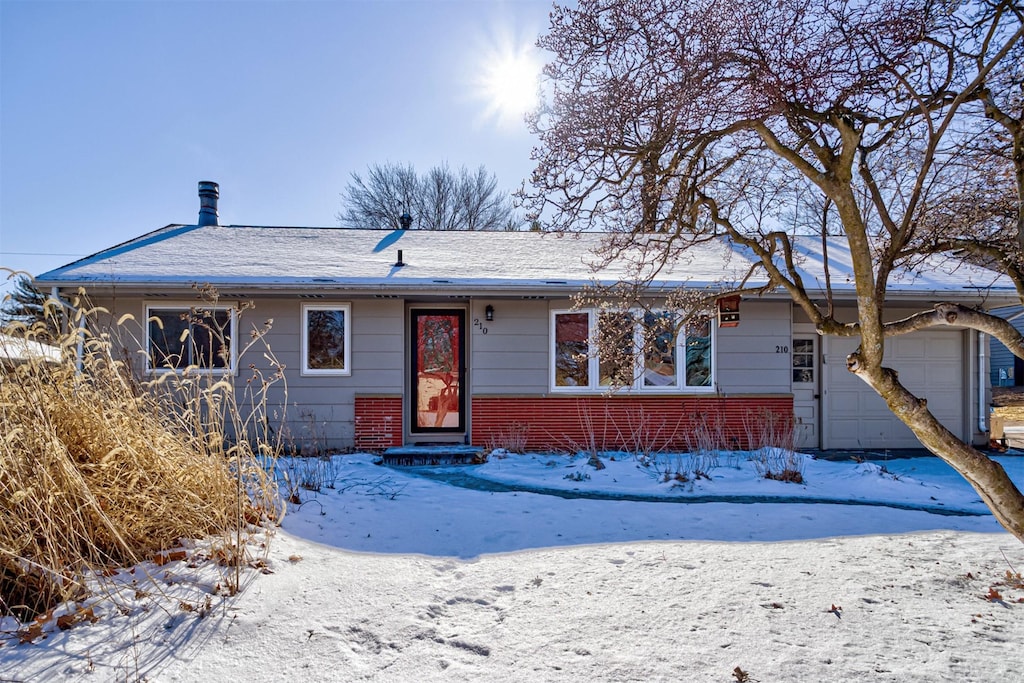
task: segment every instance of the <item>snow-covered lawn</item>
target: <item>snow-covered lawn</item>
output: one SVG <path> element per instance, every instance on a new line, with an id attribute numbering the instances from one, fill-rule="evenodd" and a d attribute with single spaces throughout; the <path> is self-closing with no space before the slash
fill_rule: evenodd
<path id="1" fill-rule="evenodd" d="M 722 455 L 710 479 L 671 480 L 676 468 L 692 472 L 687 456 L 642 468 L 632 457 L 603 458 L 605 468 L 597 471 L 583 458 L 541 455 L 493 457 L 483 466 L 430 470 L 382 468 L 368 455 L 338 457 L 315 472 L 325 487 L 317 494 L 304 490 L 272 540 L 265 562 L 271 574 L 248 569 L 245 591 L 231 599 L 214 595 L 219 576 L 214 562 L 173 561 L 114 577 L 126 590 L 117 601 L 92 604 L 94 617 L 64 632 L 50 625 L 44 637 L 19 645 L 13 636 L 0 641 L 0 680 L 308 681 L 737 681 L 745 671 L 751 681 L 1019 681 L 1024 619 L 1024 588 L 1013 574 L 1024 571 L 1024 546 L 1001 530 L 969 487 L 935 458 L 855 464 L 805 459 L 802 485 L 763 479 L 744 455 Z M 469 473 L 478 490 L 498 484 L 547 492 L 468 490 L 437 479 Z M 1024 485 L 1024 456 L 999 458 L 1019 485 Z M 551 495 L 556 491 L 604 497 L 599 499 Z"/>

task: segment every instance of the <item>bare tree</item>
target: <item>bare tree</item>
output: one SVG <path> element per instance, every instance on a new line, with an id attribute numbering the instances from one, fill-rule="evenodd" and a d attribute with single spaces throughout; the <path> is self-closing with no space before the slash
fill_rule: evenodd
<path id="1" fill-rule="evenodd" d="M 460 167 L 458 182 L 458 204 L 460 212 L 460 223 L 468 230 L 517 230 L 522 222 L 515 213 L 508 195 L 498 190 L 496 176 L 488 173 L 484 167 L 480 165 L 474 173 Z"/>
<path id="2" fill-rule="evenodd" d="M 998 317 L 947 302 L 893 322 L 885 318 L 887 291 L 894 273 L 914 266 L 926 254 L 942 254 L 952 262 L 983 259 L 1011 277 L 1024 297 L 1020 252 L 1024 237 L 1021 221 L 1021 4 L 1006 0 L 947 3 L 928 0 L 651 0 L 581 0 L 576 8 L 555 8 L 550 31 L 539 43 L 555 55 L 545 70 L 550 96 L 531 121 L 539 140 L 532 189 L 523 195 L 533 214 L 557 229 L 599 228 L 609 231 L 604 257 L 617 260 L 639 252 L 634 272 L 652 277 L 695 245 L 722 238 L 756 255 L 755 273 L 769 284 L 746 291 L 785 290 L 822 334 L 859 337 L 861 345 L 848 358 L 848 369 L 872 387 L 926 448 L 945 460 L 970 482 L 1004 527 L 1024 542 L 1024 497 L 997 463 L 946 429 L 885 363 L 885 339 L 951 323 L 991 334 L 1024 358 L 1024 338 Z M 844 240 L 851 256 L 857 305 L 855 321 L 839 319 L 831 297 L 811 296 L 801 277 L 796 232 Z M 950 214 L 981 195 L 988 209 Z M 1009 204 L 1014 221 L 999 218 Z"/>
<path id="3" fill-rule="evenodd" d="M 431 168 L 425 175 L 419 176 L 411 165 L 388 164 L 372 165 L 365 177 L 355 172 L 342 195 L 343 210 L 336 215 L 340 223 L 349 227 L 400 228 L 403 213 L 408 212 L 413 220 L 413 227 L 431 230 L 514 230 L 520 227 L 521 221 L 514 210 L 510 197 L 498 189 L 496 175 L 488 173 L 482 165 L 474 173 L 463 167 L 454 172 L 445 164 Z"/>
<path id="4" fill-rule="evenodd" d="M 63 328 L 66 323 L 66 316 L 62 307 L 49 300 L 45 294 L 36 288 L 32 279 L 24 274 L 15 277 L 13 291 L 4 296 L 0 308 L 0 330 L 14 324 L 24 325 L 39 342 L 54 342 L 59 340 Z"/>
<path id="5" fill-rule="evenodd" d="M 971 116 L 963 126 L 968 132 L 966 141 L 961 142 L 959 155 L 951 164 L 960 187 L 943 198 L 942 209 L 931 214 L 922 250 L 938 252 L 961 251 L 971 254 L 978 261 L 995 266 L 1010 276 L 1020 296 L 1024 298 L 1024 152 L 1024 41 L 1018 40 L 998 66 L 985 72 L 975 93 L 977 106 L 966 111 Z M 980 72 L 1000 35 L 993 20 L 1005 12 L 1020 26 L 1024 9 L 1021 4 L 984 4 L 970 27 L 971 42 L 960 47 L 965 59 L 974 60 Z"/>
<path id="6" fill-rule="evenodd" d="M 389 164 L 370 166 L 365 178 L 357 173 L 352 173 L 352 181 L 347 185 L 343 194 L 343 210 L 335 216 L 342 225 L 347 224 L 353 227 L 382 227 L 399 228 L 402 214 L 418 204 L 420 191 L 419 180 L 414 168 L 410 165 Z"/>

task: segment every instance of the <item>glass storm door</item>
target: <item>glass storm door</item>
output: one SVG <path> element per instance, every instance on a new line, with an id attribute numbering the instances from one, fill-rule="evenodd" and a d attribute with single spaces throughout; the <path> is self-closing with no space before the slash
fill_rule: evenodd
<path id="1" fill-rule="evenodd" d="M 411 360 L 412 388 L 410 426 L 414 434 L 464 432 L 466 424 L 463 387 L 465 371 L 465 311 L 461 309 L 416 309 L 411 312 Z"/>

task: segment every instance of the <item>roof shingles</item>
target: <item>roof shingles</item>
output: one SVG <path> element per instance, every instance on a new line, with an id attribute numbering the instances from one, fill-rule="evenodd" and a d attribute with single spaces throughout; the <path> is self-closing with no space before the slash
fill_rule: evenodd
<path id="1" fill-rule="evenodd" d="M 36 280 L 42 285 L 188 285 L 195 283 L 265 287 L 408 289 L 447 287 L 517 289 L 577 289 L 596 280 L 607 284 L 629 278 L 628 263 L 618 263 L 595 272 L 596 252 L 604 236 L 599 233 L 557 234 L 532 232 L 398 231 L 334 228 L 172 225 L 41 275 Z M 675 287 L 733 286 L 749 271 L 753 256 L 724 242 L 715 242 L 687 251 L 687 258 L 660 272 L 653 285 Z M 890 291 L 948 292 L 1009 285 L 996 274 L 980 268 L 964 267 L 951 271 L 935 261 L 893 280 Z M 824 282 L 820 238 L 796 238 L 806 285 L 823 290 Z M 829 244 L 829 264 L 833 289 L 852 291 L 848 251 L 842 243 L 834 240 Z M 395 265 L 401 249 L 404 266 Z"/>

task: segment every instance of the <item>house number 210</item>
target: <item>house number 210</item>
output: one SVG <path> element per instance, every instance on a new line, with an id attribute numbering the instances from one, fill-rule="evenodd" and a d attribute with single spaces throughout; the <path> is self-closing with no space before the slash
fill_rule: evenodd
<path id="1" fill-rule="evenodd" d="M 474 326 L 480 329 L 481 333 L 485 335 L 488 333 L 488 328 L 485 326 L 483 324 L 479 318 L 474 318 L 473 323 Z"/>

